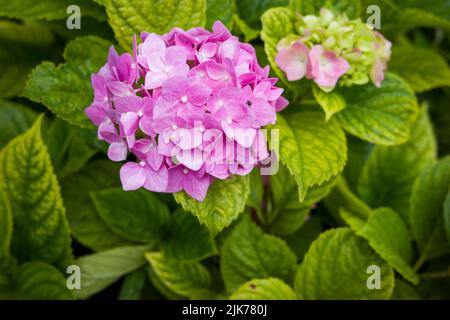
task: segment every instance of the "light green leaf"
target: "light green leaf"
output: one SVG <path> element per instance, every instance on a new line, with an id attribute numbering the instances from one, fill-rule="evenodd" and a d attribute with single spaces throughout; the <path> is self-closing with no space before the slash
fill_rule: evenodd
<path id="1" fill-rule="evenodd" d="M 35 261 L 23 264 L 18 269 L 16 278 L 14 279 L 15 295 L 15 299 L 46 300 L 71 300 L 75 298 L 75 295 L 69 290 L 68 290 L 65 277 L 54 267 L 45 263 Z"/>
<path id="2" fill-rule="evenodd" d="M 282 39 L 290 34 L 294 33 L 293 18 L 292 12 L 287 8 L 280 7 L 270 9 L 261 16 L 262 27 L 261 34 L 261 38 L 264 42 L 264 46 L 271 68 L 282 81 L 290 88 L 295 88 L 294 84 L 288 81 L 283 71 L 278 66 L 275 61 L 275 57 L 277 53 L 277 46 L 281 39 Z"/>
<path id="3" fill-rule="evenodd" d="M 221 249 L 221 273 L 228 292 L 233 292 L 246 282 L 253 279 L 258 278 L 277 277 L 289 283 L 292 281 L 296 265 L 296 258 L 293 252 L 289 248 L 284 241 L 272 235 L 264 234 L 260 228 L 250 221 L 251 220 L 246 214 L 226 239 Z"/>
<path id="4" fill-rule="evenodd" d="M 10 247 L 13 230 L 13 218 L 10 206 L 7 198 L 5 193 L 0 189 L 0 271 L 5 267 L 6 261 L 10 255 Z"/>
<path id="5" fill-rule="evenodd" d="M 170 215 L 168 208 L 152 193 L 146 190 L 140 190 L 133 192 L 126 192 L 121 187 L 95 192 L 91 192 L 91 197 L 100 216 L 109 227 L 119 235 L 132 241 L 153 243 L 161 239 L 168 226 Z"/>
<path id="6" fill-rule="evenodd" d="M 231 29 L 233 21 L 233 0 L 207 0 L 206 21 L 206 28 L 211 29 L 216 20 L 220 20 L 224 25 Z"/>
<path id="7" fill-rule="evenodd" d="M 60 192 L 60 188 L 52 167 L 48 153 L 41 136 L 41 127 L 43 116 L 40 116 L 29 130 L 12 140 L 2 151 L 0 155 L 0 187 L 4 189 L 9 200 L 14 217 L 14 230 L 12 242 L 12 253 L 21 261 L 40 260 L 64 268 L 72 260 L 70 232 Z"/>
<path id="8" fill-rule="evenodd" d="M 394 211 L 388 208 L 380 208 L 373 211 L 369 217 L 367 222 L 364 226 L 357 234 L 368 240 L 372 248 L 399 273 L 407 280 L 416 285 L 419 283 L 419 277 L 410 266 L 413 255 L 413 249 L 408 228 L 399 215 Z"/>
<path id="9" fill-rule="evenodd" d="M 331 9 L 337 13 L 344 13 L 350 18 L 358 18 L 362 10 L 360 0 L 293 0 L 293 10 L 297 11 L 303 15 L 308 15 L 312 14 L 315 15 L 319 15 L 321 7 Z"/>
<path id="10" fill-rule="evenodd" d="M 296 232 L 290 235 L 282 237 L 286 242 L 290 248 L 297 256 L 298 260 L 302 260 L 305 254 L 308 250 L 312 242 L 319 236 L 323 229 L 322 223 L 320 219 L 316 216 L 311 216 Z"/>
<path id="11" fill-rule="evenodd" d="M 209 288 L 211 281 L 211 276 L 207 268 L 198 262 L 180 262 L 176 260 L 165 257 L 162 253 L 156 252 L 147 252 L 145 255 L 155 273 L 163 285 L 177 294 L 186 297 L 191 297 L 197 291 Z"/>
<path id="12" fill-rule="evenodd" d="M 129 50 L 132 48 L 132 39 L 133 35 L 138 35 L 143 31 L 163 34 L 175 27 L 186 29 L 194 27 L 204 27 L 206 23 L 206 0 L 183 0 L 147 1 L 143 2 L 139 0 L 106 0 L 104 3 L 107 12 L 109 23 L 114 31 L 117 40 L 122 48 Z"/>
<path id="13" fill-rule="evenodd" d="M 118 280 L 118 279 L 127 274 L 136 270 L 145 264 L 145 259 L 144 254 L 152 247 L 146 246 L 127 246 L 125 247 L 120 247 L 80 257 L 75 260 L 74 264 L 80 266 L 81 276 L 81 289 L 76 291 L 78 297 L 84 299 L 88 298 L 94 294 L 99 292 Z"/>
<path id="14" fill-rule="evenodd" d="M 413 47 L 407 46 L 394 46 L 391 59 L 389 63 L 389 69 L 401 76 L 407 81 L 415 92 L 422 92 L 434 89 L 440 87 L 446 87 L 450 86 L 450 69 L 447 63 L 440 54 L 433 50 L 428 48 Z"/>
<path id="15" fill-rule="evenodd" d="M 118 177 L 118 166 L 114 162 L 103 160 L 97 160 L 89 163 L 82 170 L 63 179 L 61 183 L 62 193 L 67 210 L 67 216 L 73 235 L 79 242 L 95 251 L 99 251 L 129 244 L 129 242 L 112 231 L 100 217 L 89 195 L 90 191 L 96 191 L 120 185 Z"/>
<path id="16" fill-rule="evenodd" d="M 230 300 L 296 300 L 296 295 L 293 289 L 288 285 L 281 280 L 274 278 L 268 278 L 266 279 L 255 279 L 250 281 L 246 283 L 238 289 L 230 296 Z"/>
<path id="17" fill-rule="evenodd" d="M 44 59 L 49 59 L 52 55 L 51 49 L 54 42 L 54 36 L 49 30 L 36 24 L 26 24 L 5 20 L 0 20 L 0 67 L 3 76 L 0 79 L 0 97 L 14 97 L 23 89 L 29 73 L 34 66 Z"/>
<path id="18" fill-rule="evenodd" d="M 161 294 L 165 297 L 170 300 L 180 300 L 185 299 L 187 298 L 176 293 L 166 286 L 161 280 L 156 273 L 151 267 L 152 266 L 148 265 L 146 270 L 149 278 L 149 280 L 154 288 Z M 202 291 L 203 293 L 203 288 Z"/>
<path id="19" fill-rule="evenodd" d="M 275 129 L 279 129 L 280 143 L 280 152 L 279 157 L 282 163 L 286 165 L 298 184 L 299 197 L 300 201 L 304 201 L 308 188 L 316 185 L 320 185 L 327 181 L 332 177 L 336 176 L 343 170 L 347 157 L 347 150 L 345 134 L 337 123 L 333 120 L 326 123 L 324 122 L 320 112 L 301 111 L 289 115 L 286 119 L 279 115 Z"/>
<path id="20" fill-rule="evenodd" d="M 400 279 L 396 279 L 395 282 L 395 286 L 394 291 L 390 299 L 391 300 L 421 300 L 420 296 L 419 296 L 414 287 Z"/>
<path id="21" fill-rule="evenodd" d="M 329 121 L 333 115 L 339 112 L 345 108 L 346 104 L 345 100 L 341 94 L 336 90 L 328 93 L 321 90 L 318 86 L 314 85 L 313 88 L 313 92 L 314 96 L 319 104 L 325 112 L 325 121 Z"/>
<path id="22" fill-rule="evenodd" d="M 342 88 L 340 91 L 344 97 L 346 102 L 346 108 L 340 112 L 335 116 L 341 125 L 350 133 L 364 140 L 374 143 L 384 145 L 395 145 L 403 143 L 409 139 L 411 127 L 416 117 L 418 109 L 415 95 L 408 85 L 400 78 L 392 74 L 388 73 L 380 88 L 375 87 L 372 83 L 356 88 Z"/>
<path id="23" fill-rule="evenodd" d="M 428 116 L 426 108 L 422 108 L 420 115 L 416 122 L 412 128 L 412 135 L 410 141 L 402 145 L 389 147 L 381 146 L 376 146 L 367 160 L 365 165 L 361 173 L 358 184 L 358 191 L 362 199 L 374 208 L 382 206 L 390 207 L 400 214 L 404 221 L 408 223 L 408 219 L 410 203 L 409 203 L 413 185 L 415 180 L 425 166 L 435 162 L 437 157 L 436 142 L 434 137 L 432 125 Z"/>
<path id="24" fill-rule="evenodd" d="M 448 240 L 449 240 L 450 243 L 450 188 L 445 199 L 444 204 L 444 218 L 445 228 Z"/>
<path id="25" fill-rule="evenodd" d="M 286 235 L 291 234 L 300 228 L 306 220 L 313 206 L 326 196 L 335 184 L 336 180 L 332 179 L 319 186 L 314 186 L 309 189 L 304 200 L 300 203 L 298 195 L 298 186 L 294 179 L 290 174 L 288 170 L 284 165 L 280 165 L 278 173 L 270 177 L 272 196 L 272 208 L 270 214 L 270 218 L 267 222 L 270 232 L 282 235 Z"/>
<path id="26" fill-rule="evenodd" d="M 206 198 L 201 202 L 192 198 L 184 192 L 174 194 L 176 201 L 181 204 L 184 210 L 191 212 L 197 217 L 201 224 L 204 224 L 210 231 L 214 235 L 230 225 L 239 215 L 244 209 L 246 201 L 250 193 L 250 189 L 248 176 L 235 176 L 226 180 L 216 180 L 209 188 Z"/>
<path id="27" fill-rule="evenodd" d="M 327 231 L 321 234 L 319 238 L 312 244 L 303 261 L 299 266 L 294 285 L 297 294 L 300 299 L 387 299 L 391 296 L 394 286 L 394 273 L 391 267 L 376 254 L 365 240 L 355 235 L 349 228 L 339 228 Z M 367 272 L 369 266 L 378 266 L 380 270 L 380 289 L 374 290 L 369 289 L 368 284 L 372 284 L 369 278 L 373 274 Z"/>
<path id="28" fill-rule="evenodd" d="M 446 239 L 444 228 L 443 213 L 443 204 L 449 189 L 450 181 L 450 156 L 440 160 L 436 163 L 425 168 L 416 180 L 413 187 L 411 198 L 410 219 L 410 223 L 413 235 L 417 243 L 421 255 L 415 267 L 419 268 L 424 261 L 450 252 L 450 245 Z"/>
<path id="29" fill-rule="evenodd" d="M 30 109 L 26 107 L 16 103 L 2 100 L 0 100 L 0 130 L 2 134 L 0 136 L 0 149 L 4 147 L 10 140 L 22 133 L 26 131 L 32 125 L 36 118 L 36 113 Z"/>
<path id="30" fill-rule="evenodd" d="M 211 237 L 207 228 L 199 224 L 198 220 L 192 215 L 181 210 L 178 210 L 171 218 L 170 226 L 166 235 L 160 245 L 161 250 L 165 257 L 175 259 L 179 261 L 187 262 L 198 261 L 208 257 L 217 253 L 217 251 L 214 240 Z"/>
<path id="31" fill-rule="evenodd" d="M 105 20 L 105 16 L 104 12 L 100 6 L 96 4 L 91 0 L 60 0 L 56 1 L 52 0 L 40 0 L 37 2 L 33 0 L 18 0 L 12 1 L 4 0 L 0 0 L 0 16 L 5 16 L 9 18 L 24 19 L 40 19 L 53 20 L 66 19 L 71 15 L 67 12 L 67 8 L 71 5 L 76 5 L 80 7 L 80 11 L 82 15 L 88 15 L 96 18 L 100 20 Z"/>
<path id="32" fill-rule="evenodd" d="M 110 43 L 100 38 L 93 36 L 86 36 L 77 38 L 69 43 L 66 48 L 64 54 L 65 63 L 56 66 L 52 63 L 48 62 L 44 62 L 33 70 L 26 87 L 22 95 L 36 102 L 42 103 L 58 116 L 71 123 L 83 127 L 91 127 L 92 125 L 83 110 L 92 102 L 93 96 L 93 92 L 90 81 L 91 74 L 98 71 L 102 65 L 106 64 L 106 59 Z"/>

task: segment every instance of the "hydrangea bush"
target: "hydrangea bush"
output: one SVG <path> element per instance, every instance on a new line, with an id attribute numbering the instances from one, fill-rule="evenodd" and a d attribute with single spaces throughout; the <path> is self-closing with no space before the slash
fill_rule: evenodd
<path id="1" fill-rule="evenodd" d="M 448 103 L 450 80 L 448 57 L 450 21 L 447 0 L 420 1 L 310 0 L 171 0 L 159 1 L 125 0 L 41 1 L 37 9 L 26 0 L 0 1 L 0 62 L 3 72 L 0 81 L 0 299 L 88 299 L 92 297 L 130 299 L 450 299 L 450 176 Z M 67 14 L 67 5 L 77 4 L 81 11 L 80 29 L 68 29 L 76 18 Z"/>

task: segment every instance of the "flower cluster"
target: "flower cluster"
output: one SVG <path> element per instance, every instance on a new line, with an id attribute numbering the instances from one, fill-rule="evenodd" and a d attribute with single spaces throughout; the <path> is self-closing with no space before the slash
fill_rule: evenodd
<path id="1" fill-rule="evenodd" d="M 251 45 L 241 42 L 218 21 L 210 32 L 202 28 L 194 28 L 187 31 L 175 28 L 163 36 L 151 33 L 141 33 L 141 42 L 138 46 L 134 37 L 132 54 L 127 53 L 120 55 L 111 47 L 106 65 L 91 77 L 94 90 L 94 101 L 86 110 L 86 114 L 98 128 L 98 138 L 109 143 L 108 156 L 112 161 L 125 161 L 132 154 L 131 161 L 126 162 L 119 171 L 124 190 L 135 190 L 143 187 L 154 192 L 177 192 L 182 190 L 201 202 L 205 198 L 209 185 L 216 179 L 226 179 L 233 175 L 246 175 L 262 160 L 268 157 L 267 143 L 261 131 L 262 127 L 276 121 L 276 113 L 288 104 L 281 96 L 283 90 L 275 86 L 277 79 L 269 77 L 269 67 L 262 68 L 258 63 L 254 49 Z"/>
<path id="2" fill-rule="evenodd" d="M 384 74 L 391 54 L 391 43 L 370 26 L 359 19 L 349 20 L 345 14 L 336 16 L 332 11 L 322 8 L 319 16 L 310 15 L 298 17 L 296 24 L 297 35 L 290 35 L 282 39 L 277 46 L 278 53 L 275 59 L 278 65 L 285 73 L 289 81 L 299 80 L 305 77 L 312 80 L 323 90 L 328 92 L 334 89 L 338 81 L 341 85 L 350 86 L 354 84 L 359 85 L 366 84 L 371 79 L 374 84 L 379 87 L 384 78 Z"/>

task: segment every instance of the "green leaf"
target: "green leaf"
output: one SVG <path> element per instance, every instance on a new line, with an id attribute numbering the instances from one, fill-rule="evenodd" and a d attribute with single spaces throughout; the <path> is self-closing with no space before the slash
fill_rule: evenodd
<path id="1" fill-rule="evenodd" d="M 36 113 L 30 109 L 26 107 L 16 103 L 2 100 L 0 100 L 0 130 L 2 133 L 0 136 L 0 149 L 4 147 L 10 140 L 22 133 L 26 131 L 32 125 L 36 118 Z"/>
<path id="2" fill-rule="evenodd" d="M 434 137 L 432 125 L 428 116 L 426 108 L 422 108 L 420 115 L 412 129 L 412 135 L 410 141 L 402 145 L 389 147 L 381 146 L 376 146 L 367 160 L 365 165 L 361 173 L 358 184 L 358 191 L 362 199 L 374 208 L 382 206 L 390 207 L 399 213 L 406 223 L 408 219 L 410 203 L 409 203 L 413 185 L 417 177 L 426 165 L 430 164 L 435 162 L 437 157 L 436 142 Z"/>
<path id="3" fill-rule="evenodd" d="M 67 8 L 71 5 L 76 5 L 80 7 L 80 11 L 82 15 L 88 15 L 97 18 L 101 20 L 105 20 L 105 16 L 104 12 L 100 6 L 96 4 L 91 0 L 60 0 L 56 1 L 52 0 L 41 0 L 38 2 L 31 0 L 18 0 L 12 1 L 4 0 L 0 0 L 0 16 L 5 16 L 9 18 L 24 19 L 40 19 L 53 20 L 66 19 L 71 15 L 67 13 Z"/>
<path id="4" fill-rule="evenodd" d="M 209 188 L 206 198 L 201 202 L 192 198 L 184 192 L 174 194 L 176 201 L 181 204 L 184 210 L 191 212 L 197 217 L 201 224 L 204 224 L 210 231 L 214 235 L 230 225 L 239 215 L 244 209 L 246 201 L 250 193 L 250 189 L 248 176 L 235 176 L 230 179 L 224 180 L 216 180 Z"/>
<path id="5" fill-rule="evenodd" d="M 343 175 L 348 183 L 351 190 L 356 190 L 358 181 L 362 170 L 365 164 L 373 149 L 374 145 L 353 136 L 348 136 L 348 144 L 348 160 L 343 172 Z"/>
<path id="6" fill-rule="evenodd" d="M 141 190 L 133 192 L 125 192 L 121 187 L 95 192 L 91 192 L 91 197 L 100 216 L 112 230 L 122 237 L 132 241 L 153 243 L 161 239 L 168 226 L 170 215 L 168 208 L 152 193 L 146 190 Z"/>
<path id="7" fill-rule="evenodd" d="M 260 29 L 254 29 L 247 24 L 245 20 L 241 19 L 238 14 L 234 14 L 233 17 L 234 27 L 232 31 L 237 34 L 241 34 L 244 36 L 244 40 L 245 42 L 249 42 L 259 37 L 260 33 Z"/>
<path id="8" fill-rule="evenodd" d="M 145 285 L 147 277 L 147 273 L 145 268 L 141 268 L 127 275 L 124 280 L 120 290 L 118 300 L 139 300 Z"/>
<path id="9" fill-rule="evenodd" d="M 394 46 L 391 59 L 389 63 L 389 69 L 401 76 L 408 82 L 413 90 L 418 93 L 434 89 L 440 87 L 446 87 L 450 86 L 450 70 L 447 63 L 441 55 L 434 50 L 426 48 L 407 46 Z"/>
<path id="10" fill-rule="evenodd" d="M 277 277 L 289 283 L 292 281 L 296 265 L 296 258 L 293 252 L 289 248 L 284 241 L 272 235 L 264 234 L 260 228 L 250 221 L 251 220 L 246 214 L 226 239 L 221 249 L 221 258 L 220 262 L 223 279 L 228 292 L 233 292 L 248 281 L 257 278 Z"/>
<path id="11" fill-rule="evenodd" d="M 95 132 L 87 129 L 83 129 L 72 125 L 60 118 L 55 118 L 44 130 L 43 134 L 45 142 L 48 148 L 52 163 L 59 178 L 64 177 L 81 169 L 87 162 L 97 151 L 89 146 L 86 140 L 82 135 L 86 133 L 93 133 L 97 139 Z"/>
<path id="12" fill-rule="evenodd" d="M 175 259 L 179 261 L 188 262 L 198 261 L 208 257 L 217 253 L 217 250 L 214 241 L 211 237 L 207 228 L 199 224 L 198 220 L 192 215 L 181 210 L 178 210 L 175 214 L 171 216 L 171 220 L 169 229 L 169 233 L 160 244 L 161 250 L 165 257 Z"/>
<path id="13" fill-rule="evenodd" d="M 261 170 L 259 168 L 255 168 L 249 173 L 250 185 L 250 193 L 246 205 L 262 213 L 262 208 L 264 197 L 264 191 L 263 178 L 261 174 Z"/>
<path id="14" fill-rule="evenodd" d="M 325 204 L 332 215 L 338 220 L 341 218 L 355 231 L 359 230 L 360 228 L 365 222 L 371 213 L 371 208 L 353 193 L 348 186 L 346 181 L 343 177 L 339 177 L 335 186 L 325 200 Z"/>
<path id="15" fill-rule="evenodd" d="M 129 242 L 112 231 L 104 221 L 100 217 L 89 194 L 92 191 L 96 191 L 120 185 L 118 177 L 118 166 L 114 162 L 103 160 L 97 160 L 89 163 L 82 170 L 63 179 L 61 183 L 62 194 L 64 199 L 67 210 L 67 216 L 74 238 L 85 246 L 95 251 L 99 251 L 129 244 Z"/>
<path id="16" fill-rule="evenodd" d="M 445 228 L 448 240 L 449 240 L 450 243 L 450 188 L 445 199 L 444 204 L 444 218 Z"/>
<path id="17" fill-rule="evenodd" d="M 2 151 L 0 155 L 0 186 L 4 189 L 9 200 L 14 217 L 14 230 L 12 242 L 12 253 L 21 261 L 40 260 L 64 268 L 72 260 L 70 232 L 60 192 L 60 188 L 52 167 L 48 153 L 41 136 L 41 126 L 43 117 L 41 115 L 29 130 L 12 140 Z"/>
<path id="18" fill-rule="evenodd" d="M 398 272 L 407 280 L 416 285 L 419 283 L 419 277 L 410 266 L 413 255 L 413 249 L 408 228 L 399 215 L 394 211 L 388 208 L 380 208 L 373 211 L 369 217 L 367 222 L 364 226 L 357 234 L 368 240 L 372 248 Z"/>
<path id="19" fill-rule="evenodd" d="M 316 216 L 311 216 L 296 232 L 290 235 L 282 237 L 286 242 L 290 248 L 296 255 L 298 260 L 302 260 L 305 254 L 308 250 L 312 242 L 319 236 L 323 229 L 322 223 L 320 219 Z"/>
<path id="20" fill-rule="evenodd" d="M 285 235 L 291 234 L 300 228 L 306 220 L 313 206 L 326 196 L 335 184 L 336 180 L 332 179 L 319 186 L 314 186 L 309 189 L 304 200 L 300 202 L 298 195 L 298 186 L 294 179 L 290 174 L 288 170 L 284 165 L 280 165 L 278 173 L 270 177 L 272 196 L 272 209 L 270 214 L 270 218 L 267 222 L 269 231 L 276 234 Z"/>
<path id="21" fill-rule="evenodd" d="M 283 71 L 280 69 L 275 61 L 275 57 L 277 53 L 277 46 L 281 39 L 293 33 L 294 33 L 293 18 L 292 12 L 287 8 L 278 7 L 270 9 L 261 16 L 262 27 L 261 34 L 261 38 L 264 42 L 265 51 L 270 64 L 271 68 L 282 81 L 290 88 L 295 88 L 294 84 L 288 81 Z"/>
<path id="22" fill-rule="evenodd" d="M 345 134 L 337 123 L 332 120 L 326 123 L 323 120 L 320 112 L 301 111 L 289 115 L 286 119 L 279 115 L 275 129 L 279 129 L 280 142 L 280 152 L 279 157 L 282 163 L 286 165 L 298 184 L 299 200 L 304 201 L 308 188 L 316 185 L 320 185 L 327 181 L 332 177 L 336 176 L 343 170 L 347 157 L 347 150 Z"/>
<path id="23" fill-rule="evenodd" d="M 421 299 L 417 292 L 416 292 L 414 287 L 400 279 L 396 279 L 395 282 L 395 286 L 394 291 L 390 299 L 391 300 L 421 300 Z"/>
<path id="24" fill-rule="evenodd" d="M 255 279 L 250 281 L 246 283 L 238 289 L 230 296 L 230 300 L 296 300 L 296 295 L 293 289 L 288 285 L 281 280 L 274 278 L 268 278 L 266 279 Z"/>
<path id="25" fill-rule="evenodd" d="M 10 247 L 13 230 L 13 217 L 9 203 L 5 193 L 0 189 L 0 271 L 4 268 L 6 263 L 5 263 L 8 258 L 9 260 L 10 252 Z"/>
<path id="26" fill-rule="evenodd" d="M 363 86 L 348 88 L 342 88 L 340 91 L 344 97 L 346 102 L 346 108 L 340 112 L 335 116 L 341 125 L 350 133 L 362 139 L 376 144 L 387 145 L 396 145 L 406 142 L 410 136 L 410 130 L 416 116 L 418 110 L 416 98 L 413 92 L 404 80 L 392 74 L 388 73 L 380 88 L 375 87 L 372 83 Z"/>
<path id="27" fill-rule="evenodd" d="M 445 236 L 443 216 L 443 204 L 449 189 L 450 181 L 450 156 L 440 160 L 436 163 L 425 168 L 414 183 L 411 198 L 410 219 L 410 223 L 413 235 L 417 243 L 421 255 L 416 265 L 417 269 L 423 262 L 427 260 L 450 252 L 450 245 Z"/>
<path id="28" fill-rule="evenodd" d="M 220 20 L 224 25 L 231 29 L 232 24 L 233 20 L 233 0 L 207 0 L 206 21 L 206 28 L 211 29 L 216 20 Z"/>
<path id="29" fill-rule="evenodd" d="M 279 7 L 288 5 L 289 0 L 242 0 L 240 1 L 236 1 L 236 6 L 239 16 L 243 18 L 246 22 L 246 23 L 252 27 L 259 27 L 260 23 L 260 19 L 261 15 L 269 9 L 275 7 Z"/>
<path id="30" fill-rule="evenodd" d="M 14 283 L 16 299 L 45 300 L 71 300 L 75 298 L 74 293 L 68 290 L 65 277 L 54 267 L 45 263 L 35 261 L 23 264 L 19 268 Z"/>
<path id="31" fill-rule="evenodd" d="M 4 20 L 0 20 L 0 67 L 3 75 L 0 79 L 0 97 L 14 97 L 23 89 L 29 73 L 33 67 L 43 60 L 48 59 L 53 55 L 52 48 L 55 39 L 53 35 L 48 29 L 36 24 L 25 24 Z"/>
<path id="32" fill-rule="evenodd" d="M 76 291 L 78 297 L 84 299 L 88 298 L 94 294 L 99 292 L 115 282 L 123 276 L 145 265 L 144 253 L 152 247 L 146 246 L 124 246 L 80 257 L 75 260 L 74 264 L 80 266 L 81 278 L 81 289 Z"/>
<path id="33" fill-rule="evenodd" d="M 364 5 L 377 4 L 383 13 L 382 24 L 383 32 L 399 32 L 406 31 L 410 29 L 418 27 L 439 28 L 450 29 L 450 18 L 447 1 L 437 0 L 430 0 L 426 1 L 416 0 L 404 0 L 384 1 L 364 0 Z"/>
<path id="34" fill-rule="evenodd" d="M 143 31 L 163 34 L 175 27 L 186 29 L 194 27 L 204 27 L 206 23 L 206 0 L 177 0 L 155 1 L 125 0 L 106 0 L 104 4 L 107 12 L 109 23 L 114 31 L 117 40 L 122 48 L 129 50 L 132 48 L 132 38 L 134 34 L 138 35 Z"/>
<path id="35" fill-rule="evenodd" d="M 162 283 L 165 286 L 177 294 L 184 297 L 191 297 L 197 291 L 207 289 L 211 283 L 211 276 L 207 268 L 198 262 L 180 262 L 176 260 L 165 257 L 162 253 L 156 252 L 147 252 L 145 255 L 156 275 Z"/>
<path id="36" fill-rule="evenodd" d="M 344 13 L 351 19 L 359 17 L 362 10 L 360 0 L 293 0 L 293 10 L 297 11 L 303 15 L 319 15 L 321 7 L 324 7 L 332 10 L 338 13 Z"/>
<path id="37" fill-rule="evenodd" d="M 365 240 L 357 236 L 349 228 L 339 228 L 327 231 L 321 234 L 319 238 L 312 244 L 303 261 L 299 266 L 294 285 L 297 294 L 300 299 L 371 299 L 387 299 L 391 296 L 394 286 L 394 274 L 392 268 L 373 251 Z M 375 275 L 367 272 L 369 266 L 378 266 L 380 270 L 380 289 L 369 289 L 367 284 L 371 283 L 369 277 Z"/>
<path id="38" fill-rule="evenodd" d="M 329 93 L 322 91 L 318 86 L 314 85 L 313 88 L 313 92 L 314 96 L 319 104 L 325 112 L 325 121 L 329 121 L 333 115 L 339 112 L 344 109 L 345 109 L 346 105 L 346 101 L 340 93 L 335 90 Z"/>
<path id="39" fill-rule="evenodd" d="M 42 103 L 58 116 L 71 123 L 83 127 L 93 127 L 83 110 L 92 102 L 93 96 L 93 92 L 90 81 L 91 74 L 98 71 L 105 63 L 110 43 L 100 38 L 93 36 L 86 36 L 77 38 L 69 43 L 66 48 L 64 54 L 65 63 L 56 66 L 52 63 L 48 62 L 44 62 L 33 70 L 26 87 L 22 95 L 36 102 Z"/>

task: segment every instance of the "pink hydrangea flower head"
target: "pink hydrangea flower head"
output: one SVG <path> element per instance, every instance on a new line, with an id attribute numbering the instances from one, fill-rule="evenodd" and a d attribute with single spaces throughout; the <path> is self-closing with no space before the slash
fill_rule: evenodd
<path id="1" fill-rule="evenodd" d="M 221 22 L 216 22 L 211 31 L 200 28 L 185 30 L 176 27 L 164 35 L 142 32 L 139 46 L 133 38 L 133 53 L 120 55 L 111 47 L 107 63 L 91 78 L 95 96 L 92 103 L 84 112 L 98 128 L 98 139 L 109 143 L 108 156 L 112 161 L 126 161 L 119 172 L 124 191 L 129 191 L 143 188 L 155 192 L 175 192 L 184 191 L 198 201 L 204 201 L 210 184 L 217 179 L 227 179 L 234 175 L 245 175 L 269 156 L 266 139 L 262 131 L 263 127 L 276 122 L 276 112 L 287 106 L 287 100 L 281 96 L 283 90 L 276 86 L 277 79 L 269 78 L 269 68 L 259 66 L 255 50 L 250 44 L 241 43 Z"/>
<path id="2" fill-rule="evenodd" d="M 346 14 L 334 12 L 326 8 L 322 8 L 319 15 L 295 16 L 295 33 L 287 35 L 278 42 L 275 61 L 278 66 L 285 74 L 288 81 L 295 81 L 305 78 L 313 80 L 322 90 L 328 92 L 333 90 L 338 83 L 342 86 L 364 85 L 371 80 L 377 87 L 381 86 L 391 53 L 391 43 L 385 39 L 382 35 L 360 19 L 349 19 Z"/>

